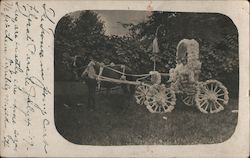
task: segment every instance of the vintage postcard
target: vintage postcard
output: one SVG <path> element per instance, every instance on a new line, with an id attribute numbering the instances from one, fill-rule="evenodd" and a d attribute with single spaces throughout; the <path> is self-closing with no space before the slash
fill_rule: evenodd
<path id="1" fill-rule="evenodd" d="M 0 35 L 1 91 L 0 96 L 1 106 L 0 141 L 1 157 L 249 157 L 249 3 L 245 1 L 129 1 L 45 0 L 34 1 L 28 0 L 2 0 L 1 4 Z"/>

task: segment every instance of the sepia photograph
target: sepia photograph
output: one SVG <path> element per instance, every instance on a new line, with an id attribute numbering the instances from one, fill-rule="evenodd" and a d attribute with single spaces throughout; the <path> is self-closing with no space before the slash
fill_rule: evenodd
<path id="1" fill-rule="evenodd" d="M 42 0 L 37 1 L 23 0 L 2 0 L 0 7 L 0 63 L 1 67 L 0 78 L 0 108 L 0 157 L 240 157 L 244 158 L 249 156 L 249 15 L 249 3 L 245 1 L 228 1 L 224 0 L 206 1 L 185 1 L 181 0 L 173 1 L 160 1 L 142 0 L 138 1 L 120 0 L 71 0 L 58 0 L 54 1 Z"/>
<path id="2" fill-rule="evenodd" d="M 238 30 L 236 26 L 228 16 L 217 13 L 177 12 L 160 11 L 120 10 L 80 10 L 65 14 L 56 25 L 54 37 L 54 117 L 56 129 L 63 138 L 72 143 L 82 145 L 107 146 L 142 145 L 183 145 L 216 144 L 224 142 L 232 136 L 236 128 L 238 119 L 239 85 L 239 51 Z"/>

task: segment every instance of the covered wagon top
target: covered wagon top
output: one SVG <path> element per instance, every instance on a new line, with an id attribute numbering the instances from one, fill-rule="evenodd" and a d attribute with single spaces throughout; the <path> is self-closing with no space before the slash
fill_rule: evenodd
<path id="1" fill-rule="evenodd" d="M 187 63 L 191 62 L 195 60 L 199 60 L 199 44 L 196 40 L 192 39 L 184 39 L 180 41 L 177 46 L 176 59 L 177 64 L 184 63 L 182 62 L 187 62 Z"/>

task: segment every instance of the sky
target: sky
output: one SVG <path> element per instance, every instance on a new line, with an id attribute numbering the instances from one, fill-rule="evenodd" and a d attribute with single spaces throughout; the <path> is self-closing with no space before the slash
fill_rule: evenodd
<path id="1" fill-rule="evenodd" d="M 122 26 L 119 22 L 124 23 L 131 23 L 136 24 L 143 21 L 146 21 L 148 16 L 150 13 L 149 12 L 141 11 L 96 11 L 99 15 L 101 19 L 105 22 L 106 34 L 108 35 L 112 34 L 113 35 L 124 35 L 128 33 L 128 30 Z"/>
<path id="2" fill-rule="evenodd" d="M 152 13 L 144 11 L 120 11 L 114 10 L 110 11 L 104 10 L 96 10 L 95 12 L 99 15 L 101 20 L 104 21 L 105 28 L 107 36 L 108 35 L 116 35 L 120 36 L 125 35 L 128 33 L 128 30 L 121 25 L 120 23 L 131 23 L 136 24 L 143 21 L 146 21 L 148 16 Z M 80 11 L 71 13 L 74 17 L 76 17 L 80 15 Z"/>

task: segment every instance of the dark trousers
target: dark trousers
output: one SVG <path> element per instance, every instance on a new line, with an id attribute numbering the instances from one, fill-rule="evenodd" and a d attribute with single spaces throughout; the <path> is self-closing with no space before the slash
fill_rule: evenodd
<path id="1" fill-rule="evenodd" d="M 95 100 L 96 90 L 97 82 L 96 80 L 91 78 L 87 78 L 86 81 L 86 83 L 88 87 L 88 107 L 91 108 L 95 108 Z"/>

